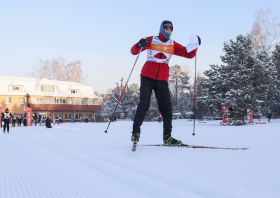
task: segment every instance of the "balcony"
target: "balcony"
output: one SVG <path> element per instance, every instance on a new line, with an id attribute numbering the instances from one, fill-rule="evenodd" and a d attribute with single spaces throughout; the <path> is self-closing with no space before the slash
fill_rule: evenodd
<path id="1" fill-rule="evenodd" d="M 68 111 L 100 111 L 101 109 L 101 105 L 76 105 L 58 104 L 28 104 L 28 107 L 32 108 L 33 111 Z"/>

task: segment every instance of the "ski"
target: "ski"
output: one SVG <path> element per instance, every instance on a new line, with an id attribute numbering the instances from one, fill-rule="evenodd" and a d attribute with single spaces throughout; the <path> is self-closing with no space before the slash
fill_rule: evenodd
<path id="1" fill-rule="evenodd" d="M 251 147 L 241 148 L 232 148 L 216 147 L 203 146 L 193 145 L 189 145 L 185 144 L 179 145 L 173 145 L 157 144 L 153 144 L 149 145 L 137 145 L 140 146 L 151 146 L 166 147 L 176 147 L 191 148 L 199 148 L 214 149 L 220 149 L 235 150 L 246 150 L 250 148 Z M 136 150 L 136 146 L 135 148 L 134 152 Z M 134 147 L 133 148 L 134 150 Z"/>
<path id="2" fill-rule="evenodd" d="M 136 151 L 137 143 L 133 143 L 133 146 L 132 151 Z"/>

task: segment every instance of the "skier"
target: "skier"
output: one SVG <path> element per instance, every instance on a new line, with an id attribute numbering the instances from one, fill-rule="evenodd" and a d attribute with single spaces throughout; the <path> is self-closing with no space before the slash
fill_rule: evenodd
<path id="1" fill-rule="evenodd" d="M 158 119 L 159 117 L 158 122 L 161 123 L 161 113 L 159 112 L 158 117 Z"/>
<path id="2" fill-rule="evenodd" d="M 16 123 L 15 125 L 17 118 L 17 117 L 15 113 L 14 112 L 13 119 L 13 127 L 15 127 Z"/>
<path id="3" fill-rule="evenodd" d="M 17 125 L 18 127 L 19 125 L 19 115 L 18 113 L 16 117 Z"/>
<path id="4" fill-rule="evenodd" d="M 22 117 L 21 113 L 20 115 L 19 113 L 18 120 L 18 126 L 21 127 Z"/>
<path id="5" fill-rule="evenodd" d="M 23 118 L 23 125 L 26 126 L 27 126 L 26 119 L 27 119 L 26 114 L 27 113 L 24 113 Z"/>
<path id="6" fill-rule="evenodd" d="M 40 123 L 40 127 L 42 122 L 42 117 L 40 113 L 39 115 L 38 122 Z"/>
<path id="7" fill-rule="evenodd" d="M 272 110 L 270 108 L 268 111 L 268 119 L 269 117 L 268 122 L 270 122 Z"/>
<path id="8" fill-rule="evenodd" d="M 60 123 L 61 125 L 62 123 L 62 117 L 61 116 L 59 117 Z"/>
<path id="9" fill-rule="evenodd" d="M 92 117 L 93 123 L 95 122 L 95 116 Z"/>
<path id="10" fill-rule="evenodd" d="M 37 122 L 38 118 L 35 112 L 34 114 L 34 118 L 35 126 L 37 126 Z"/>
<path id="11" fill-rule="evenodd" d="M 7 127 L 7 131 L 9 134 L 9 126 L 10 118 L 12 117 L 13 119 L 13 115 L 10 113 L 8 108 L 6 108 L 4 114 L 4 119 L 3 117 L 4 122 L 4 126 L 3 130 L 4 134 Z"/>
<path id="12" fill-rule="evenodd" d="M 163 121 L 164 122 L 163 139 L 164 144 L 179 145 L 183 143 L 176 139 L 171 136 L 172 124 L 172 109 L 170 95 L 168 86 L 169 68 L 168 64 L 170 59 L 171 59 L 172 55 L 176 55 L 181 56 L 187 58 L 192 58 L 196 56 L 197 47 L 195 50 L 188 52 L 186 48 L 178 43 L 170 39 L 171 35 L 173 31 L 173 25 L 171 21 L 166 20 L 161 23 L 160 27 L 160 31 L 158 36 L 154 36 L 143 38 L 131 48 L 131 53 L 136 56 L 140 51 L 142 47 L 142 51 L 147 50 L 147 60 L 142 69 L 141 73 L 140 102 L 137 108 L 136 114 L 134 119 L 133 128 L 131 139 L 133 143 L 138 143 L 140 136 L 140 127 L 142 124 L 146 113 L 150 105 L 150 101 L 152 90 L 154 90 L 158 103 L 160 112 L 162 113 Z M 200 46 L 201 40 L 199 36 L 197 36 L 197 40 Z"/>
<path id="13" fill-rule="evenodd" d="M 82 121 L 82 117 L 80 117 L 80 124 Z"/>

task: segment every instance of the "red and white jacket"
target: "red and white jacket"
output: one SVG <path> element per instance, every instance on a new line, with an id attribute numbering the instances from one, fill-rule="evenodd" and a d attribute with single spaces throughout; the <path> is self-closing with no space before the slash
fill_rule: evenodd
<path id="1" fill-rule="evenodd" d="M 143 76 L 158 80 L 167 81 L 168 81 L 169 75 L 169 68 L 168 64 L 148 61 L 144 64 L 140 75 Z M 187 58 L 191 58 L 195 57 L 197 49 L 194 50 L 189 53 L 187 52 L 186 47 L 174 41 L 174 55 L 181 56 Z M 140 52 L 140 48 L 137 48 L 137 42 L 131 49 L 131 54 L 136 55 Z M 147 47 L 141 49 L 144 51 L 148 49 L 150 49 L 151 43 L 153 39 L 153 36 L 149 37 L 147 37 L 149 40 Z M 153 57 L 160 59 L 166 59 L 167 57 L 162 53 L 160 52 Z M 164 37 L 160 32 L 158 37 L 161 41 L 165 43 L 169 41 L 169 40 L 164 41 Z"/>

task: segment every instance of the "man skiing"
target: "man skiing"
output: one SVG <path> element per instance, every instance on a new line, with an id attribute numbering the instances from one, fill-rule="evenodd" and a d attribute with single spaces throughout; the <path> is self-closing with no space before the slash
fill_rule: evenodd
<path id="1" fill-rule="evenodd" d="M 4 126 L 3 131 L 5 134 L 6 127 L 7 129 L 8 134 L 9 132 L 9 128 L 10 118 L 14 116 L 10 113 L 8 108 L 6 109 L 5 110 L 3 119 L 4 121 Z"/>
<path id="2" fill-rule="evenodd" d="M 158 103 L 159 109 L 162 115 L 164 124 L 163 136 L 163 140 L 164 144 L 179 145 L 183 143 L 179 140 L 177 140 L 171 136 L 172 126 L 172 109 L 170 95 L 168 86 L 169 68 L 168 64 L 173 54 L 174 55 L 181 56 L 187 58 L 192 58 L 196 56 L 197 47 L 195 50 L 188 52 L 186 48 L 178 43 L 170 39 L 171 35 L 173 31 L 173 25 L 171 21 L 166 20 L 161 23 L 160 27 L 160 31 L 158 36 L 154 36 L 143 38 L 131 48 L 131 53 L 136 56 L 140 51 L 142 47 L 142 51 L 147 50 L 147 60 L 142 69 L 141 73 L 140 102 L 138 105 L 134 121 L 132 135 L 131 139 L 133 143 L 138 143 L 140 136 L 140 127 L 142 124 L 146 113 L 150 105 L 150 101 L 152 90 L 154 90 Z M 198 43 L 201 44 L 201 39 L 197 36 Z"/>

